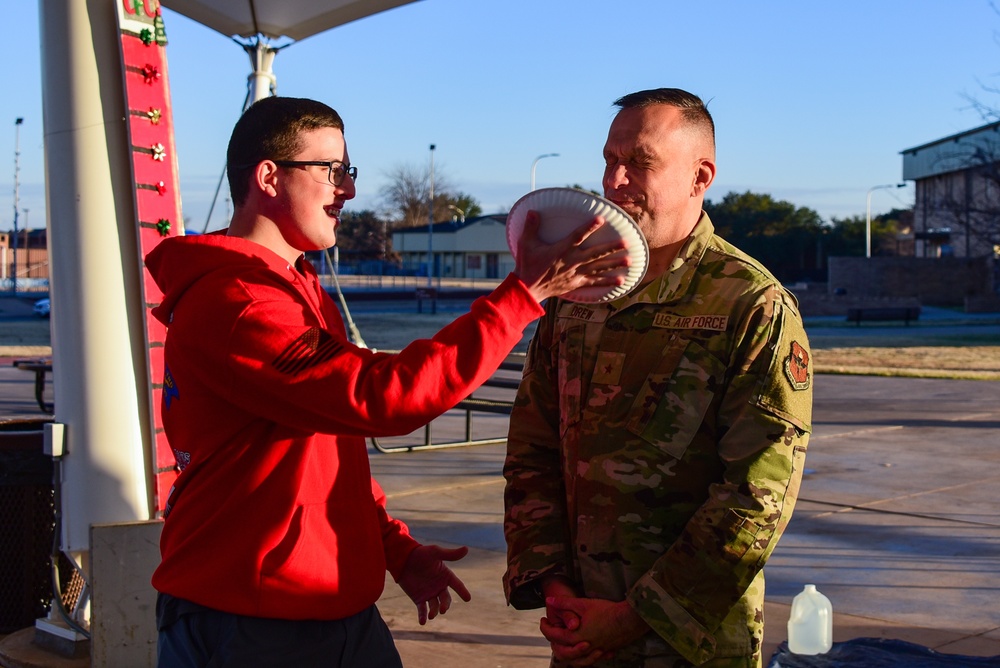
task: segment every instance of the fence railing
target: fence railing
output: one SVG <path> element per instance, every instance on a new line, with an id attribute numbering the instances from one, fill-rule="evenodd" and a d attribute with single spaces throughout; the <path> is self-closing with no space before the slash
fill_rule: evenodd
<path id="1" fill-rule="evenodd" d="M 337 273 L 337 281 L 342 289 L 395 290 L 413 291 L 428 287 L 427 276 L 397 275 L 348 274 Z M 489 290 L 494 288 L 500 284 L 501 280 L 497 279 L 475 278 L 453 278 L 433 277 L 430 286 L 437 289 L 478 289 Z M 323 286 L 332 288 L 334 284 L 333 276 L 329 274 L 320 274 L 320 281 Z"/>

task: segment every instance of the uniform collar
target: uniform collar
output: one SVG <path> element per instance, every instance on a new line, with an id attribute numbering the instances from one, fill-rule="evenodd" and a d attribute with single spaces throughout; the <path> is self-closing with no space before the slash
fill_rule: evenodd
<path id="1" fill-rule="evenodd" d="M 689 288 L 699 265 L 707 250 L 714 235 L 714 226 L 707 213 L 703 211 L 691 234 L 672 262 L 669 269 L 640 290 L 627 296 L 611 302 L 617 310 L 636 303 L 663 303 L 679 299 Z"/>

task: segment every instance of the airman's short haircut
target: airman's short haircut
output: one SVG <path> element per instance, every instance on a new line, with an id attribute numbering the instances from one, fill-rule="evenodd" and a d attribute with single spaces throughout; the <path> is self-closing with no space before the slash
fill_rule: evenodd
<path id="1" fill-rule="evenodd" d="M 635 92 L 621 97 L 613 104 L 621 109 L 642 108 L 660 104 L 675 107 L 681 110 L 683 119 L 695 128 L 704 132 L 709 140 L 713 151 L 715 147 L 715 126 L 714 121 L 705 104 L 699 97 L 682 89 L 672 88 L 660 88 Z"/>

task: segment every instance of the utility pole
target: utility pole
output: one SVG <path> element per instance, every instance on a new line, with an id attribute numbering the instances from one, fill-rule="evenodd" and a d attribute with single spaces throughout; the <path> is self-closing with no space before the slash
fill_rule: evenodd
<path id="1" fill-rule="evenodd" d="M 19 145 L 20 127 L 23 123 L 23 117 L 17 117 L 15 123 L 15 129 L 16 133 L 15 144 L 14 199 L 14 209 L 13 230 L 11 247 L 12 251 L 11 278 L 11 284 L 12 296 L 16 297 L 17 291 L 17 259 L 18 237 L 19 193 L 19 160 L 20 154 Z"/>
<path id="2" fill-rule="evenodd" d="M 429 191 L 429 203 L 428 201 L 429 213 L 428 242 L 428 261 L 427 286 L 429 290 L 433 288 L 432 280 L 434 263 L 433 250 L 434 201 L 434 156 L 435 144 L 430 144 L 430 168 Z"/>
<path id="3" fill-rule="evenodd" d="M 437 309 L 437 290 L 433 285 L 433 277 L 436 272 L 436 266 L 433 251 L 433 228 L 435 220 L 434 213 L 434 198 L 435 194 L 434 185 L 434 153 L 436 146 L 432 143 L 430 146 L 430 168 L 429 191 L 429 216 L 428 239 L 428 268 L 427 291 L 431 300 L 431 313 L 436 315 Z M 440 278 L 438 278 L 438 288 L 440 288 Z"/>
<path id="4" fill-rule="evenodd" d="M 31 260 L 30 241 L 29 237 L 30 231 L 30 223 L 29 216 L 30 210 L 27 208 L 22 209 L 24 216 L 24 224 L 22 229 L 23 239 L 23 247 L 26 257 L 24 265 L 24 270 L 26 273 L 26 277 L 30 278 L 31 272 Z"/>

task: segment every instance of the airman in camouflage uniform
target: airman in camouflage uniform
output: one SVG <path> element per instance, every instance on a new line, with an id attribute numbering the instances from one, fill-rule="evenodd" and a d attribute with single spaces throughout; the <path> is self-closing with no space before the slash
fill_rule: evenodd
<path id="1" fill-rule="evenodd" d="M 632 294 L 601 305 L 551 300 L 532 340 L 510 425 L 505 494 L 508 567 L 503 583 L 509 603 L 520 610 L 545 606 L 539 583 L 551 575 L 565 576 L 581 598 L 626 601 L 652 631 L 593 664 L 600 666 L 678 667 L 695 665 L 759 667 L 763 634 L 764 566 L 789 520 L 798 494 L 811 420 L 812 376 L 809 347 L 794 297 L 760 264 L 714 234 L 710 218 L 704 212 L 666 271 Z"/>

